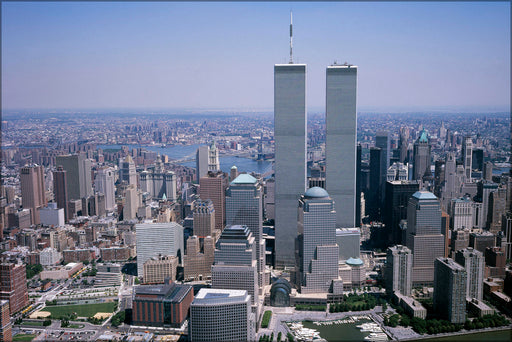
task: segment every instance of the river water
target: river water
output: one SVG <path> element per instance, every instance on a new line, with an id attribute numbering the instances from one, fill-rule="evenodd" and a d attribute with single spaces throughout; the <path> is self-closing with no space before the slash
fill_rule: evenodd
<path id="1" fill-rule="evenodd" d="M 194 160 L 182 163 L 180 164 L 189 167 L 196 168 L 195 156 L 197 148 L 201 145 L 195 144 L 193 145 L 180 145 L 164 147 L 154 146 L 130 145 L 97 145 L 97 148 L 106 149 L 120 150 L 122 146 L 127 146 L 131 150 L 135 148 L 141 148 L 167 156 L 172 159 L 182 159 L 186 157 L 194 158 Z M 267 161 L 257 161 L 250 158 L 231 156 L 219 156 L 220 167 L 223 172 L 229 172 L 232 166 L 236 166 L 239 172 L 248 172 L 264 173 L 271 170 L 272 164 Z"/>

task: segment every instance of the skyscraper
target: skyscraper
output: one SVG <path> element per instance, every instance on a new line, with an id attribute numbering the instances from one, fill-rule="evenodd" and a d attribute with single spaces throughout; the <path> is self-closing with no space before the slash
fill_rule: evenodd
<path id="1" fill-rule="evenodd" d="M 206 176 L 208 171 L 208 150 L 209 150 L 208 146 L 204 145 L 203 146 L 199 146 L 196 152 L 196 174 L 197 182 L 199 182 L 199 179 Z"/>
<path id="2" fill-rule="evenodd" d="M 380 187 L 379 191 L 383 197 L 380 198 L 381 204 L 385 199 L 385 187 L 387 176 L 387 171 L 390 165 L 391 150 L 390 145 L 390 140 L 389 131 L 378 131 L 376 134 L 375 143 L 375 147 L 380 148 L 382 152 L 381 159 L 380 158 L 381 165 L 379 170 L 380 172 L 379 176 L 380 180 L 379 181 Z"/>
<path id="3" fill-rule="evenodd" d="M 387 254 L 385 275 L 386 281 L 386 290 L 388 294 L 398 292 L 406 296 L 411 296 L 412 280 L 412 268 L 413 256 L 410 249 L 401 245 L 396 245 L 387 249 Z"/>
<path id="4" fill-rule="evenodd" d="M 174 172 L 165 170 L 164 165 L 161 159 L 160 155 L 158 155 L 153 169 L 149 171 L 144 171 L 140 173 L 140 187 L 142 191 L 147 192 L 154 198 L 163 199 L 164 197 L 168 200 L 173 201 L 177 200 L 176 193 L 176 177 Z"/>
<path id="5" fill-rule="evenodd" d="M 466 288 L 467 274 L 464 268 L 449 258 L 444 258 L 440 257 L 435 259 L 435 278 L 434 283 L 433 306 L 434 310 L 440 314 L 443 318 L 448 320 L 452 323 L 460 324 L 465 322 L 466 318 Z"/>
<path id="6" fill-rule="evenodd" d="M 115 206 L 115 195 L 114 174 L 114 170 L 111 168 L 101 168 L 97 170 L 95 181 L 95 185 L 96 191 L 105 195 L 105 208 L 110 211 L 114 210 Z"/>
<path id="7" fill-rule="evenodd" d="M 224 229 L 225 215 L 225 190 L 227 186 L 227 181 L 223 173 L 219 171 L 220 172 L 208 172 L 207 177 L 202 177 L 199 181 L 200 187 L 199 192 L 201 200 L 205 201 L 207 200 L 211 200 L 213 204 L 214 208 L 215 220 L 215 228 L 220 231 Z"/>
<path id="8" fill-rule="evenodd" d="M 445 250 L 445 239 L 441 227 L 441 211 L 440 204 L 436 196 L 429 192 L 425 191 L 418 191 L 411 196 L 408 203 L 407 216 L 406 244 L 413 254 L 413 285 L 431 285 L 434 280 L 434 262 L 436 258 L 444 256 Z"/>
<path id="9" fill-rule="evenodd" d="M 9 300 L 9 306 L 10 314 L 13 315 L 28 305 L 28 296 L 26 276 L 26 269 L 25 265 L 17 265 L 9 263 L 2 263 L 0 266 L 0 300 Z"/>
<path id="10" fill-rule="evenodd" d="M 334 202 L 326 191 L 319 187 L 314 187 L 307 190 L 299 201 L 298 215 L 297 262 L 298 277 L 300 282 L 301 292 L 305 293 L 314 292 L 328 292 L 332 280 L 338 278 L 338 267 L 339 251 L 336 242 L 336 212 L 334 206 Z"/>
<path id="11" fill-rule="evenodd" d="M 236 179 L 232 181 L 226 192 L 226 225 L 243 225 L 248 227 L 255 239 L 255 244 L 254 248 L 256 252 L 256 258 L 258 262 L 258 286 L 261 287 L 265 285 L 264 281 L 265 261 L 265 241 L 263 237 L 262 221 L 263 215 L 263 192 L 261 184 L 255 178 L 248 174 L 240 174 Z"/>
<path id="12" fill-rule="evenodd" d="M 20 173 L 20 180 L 22 199 L 23 208 L 30 209 L 31 218 L 32 224 L 40 224 L 39 212 L 38 209 L 43 207 L 47 204 L 44 187 L 44 166 L 32 165 L 21 168 Z"/>
<path id="13" fill-rule="evenodd" d="M 386 200 L 384 204 L 383 218 L 383 222 L 386 226 L 388 241 L 391 245 L 396 244 L 405 244 L 405 241 L 402 241 L 402 231 L 399 226 L 401 220 L 407 219 L 407 210 L 409 198 L 420 189 L 417 181 L 392 181 L 390 182 L 386 182 Z"/>
<path id="14" fill-rule="evenodd" d="M 419 138 L 414 144 L 413 180 L 422 180 L 424 175 L 426 174 L 430 175 L 431 173 L 430 169 L 431 155 L 431 148 L 428 137 L 427 132 L 423 129 L 420 134 Z"/>
<path id="15" fill-rule="evenodd" d="M 306 151 L 307 145 L 306 132 L 306 64 L 278 64 L 274 66 L 274 127 L 275 149 L 275 206 L 276 262 L 276 266 L 291 266 L 295 265 L 294 246 L 294 239 L 296 232 L 297 201 L 306 188 Z"/>
<path id="16" fill-rule="evenodd" d="M 214 261 L 215 242 L 213 237 L 208 236 L 202 239 L 194 235 L 189 237 L 186 244 L 187 246 L 186 253 L 184 257 L 184 279 L 187 280 L 192 279 L 203 280 L 211 276 L 211 268 Z M 200 239 L 203 243 L 203 251 L 201 254 Z"/>
<path id="17" fill-rule="evenodd" d="M 121 163 L 120 168 L 120 179 L 121 181 L 125 181 L 128 185 L 135 185 L 136 188 L 137 186 L 137 176 L 135 164 L 131 156 L 127 155 Z"/>
<path id="18" fill-rule="evenodd" d="M 463 138 L 461 154 L 464 168 L 466 181 L 469 182 L 471 181 L 472 161 L 473 147 L 472 140 L 471 136 L 467 136 Z"/>
<path id="19" fill-rule="evenodd" d="M 79 153 L 77 154 L 56 156 L 56 165 L 62 165 L 63 169 L 67 171 L 67 186 L 68 198 L 71 200 L 80 199 L 92 195 L 93 193 L 92 189 L 91 166 L 90 160 L 86 159 L 84 153 Z"/>
<path id="20" fill-rule="evenodd" d="M 326 188 L 335 203 L 344 204 L 337 207 L 336 227 L 355 227 L 356 195 L 356 175 L 357 111 L 356 107 L 357 93 L 357 66 L 347 65 L 332 65 L 327 67 L 326 74 Z"/>
<path id="21" fill-rule="evenodd" d="M 68 203 L 69 197 L 68 199 L 67 184 L 67 172 L 62 166 L 58 166 L 56 171 L 53 172 L 53 187 L 55 199 L 58 208 L 64 209 L 65 219 L 67 223 L 69 218 L 68 207 Z"/>
<path id="22" fill-rule="evenodd" d="M 214 140 L 210 146 L 209 145 L 208 152 L 208 171 L 215 172 L 219 171 L 220 169 L 219 156 L 219 152 L 215 144 Z"/>
<path id="23" fill-rule="evenodd" d="M 196 200 L 193 211 L 193 234 L 199 237 L 214 236 L 215 224 L 215 211 L 213 203 L 211 200 L 204 200 L 206 201 Z"/>
<path id="24" fill-rule="evenodd" d="M 466 269 L 467 276 L 466 297 L 470 299 L 475 298 L 482 301 L 483 293 L 484 265 L 484 256 L 481 252 L 470 247 L 460 250 L 456 251 L 455 256 L 455 261 Z"/>
<path id="25" fill-rule="evenodd" d="M 167 223 L 150 223 L 136 224 L 136 239 L 137 261 L 137 272 L 140 278 L 143 274 L 143 264 L 152 257 L 160 255 L 166 256 L 169 255 L 178 256 L 180 264 L 182 261 L 182 255 L 184 250 L 183 231 L 183 227 L 175 222 L 171 222 Z"/>

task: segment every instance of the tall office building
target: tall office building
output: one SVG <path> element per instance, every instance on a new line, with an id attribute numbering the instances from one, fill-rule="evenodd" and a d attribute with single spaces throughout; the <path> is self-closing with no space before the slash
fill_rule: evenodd
<path id="1" fill-rule="evenodd" d="M 175 222 L 169 222 L 167 223 L 148 223 L 136 224 L 136 239 L 137 261 L 137 272 L 139 277 L 143 276 L 143 264 L 152 257 L 156 257 L 160 255 L 166 256 L 168 255 L 177 256 L 181 264 L 182 255 L 184 250 L 183 231 L 183 227 Z"/>
<path id="2" fill-rule="evenodd" d="M 38 210 L 47 204 L 44 186 L 45 185 L 44 178 L 44 166 L 32 165 L 21 168 L 20 173 L 20 182 L 22 199 L 23 209 L 30 209 L 31 218 L 32 224 L 40 224 L 39 212 Z"/>
<path id="3" fill-rule="evenodd" d="M 64 209 L 65 221 L 67 222 L 69 218 L 68 207 L 68 203 L 69 197 L 68 199 L 67 184 L 67 172 L 62 166 L 58 166 L 56 171 L 53 172 L 53 186 L 55 202 L 57 203 L 57 207 Z"/>
<path id="4" fill-rule="evenodd" d="M 484 267 L 484 258 L 483 253 L 470 247 L 460 250 L 456 251 L 455 256 L 455 261 L 466 269 L 467 277 L 466 295 L 468 299 L 475 298 L 482 301 L 483 291 Z"/>
<path id="5" fill-rule="evenodd" d="M 411 296 L 412 282 L 412 272 L 413 256 L 410 249 L 401 245 L 396 245 L 387 249 L 386 266 L 385 274 L 386 282 L 386 290 L 388 294 L 391 294 L 397 292 L 407 296 Z"/>
<path id="6" fill-rule="evenodd" d="M 368 209 L 368 213 L 371 219 L 376 220 L 380 219 L 380 210 L 381 198 L 383 197 L 381 193 L 381 173 L 382 161 L 384 157 L 382 149 L 374 147 L 370 147 L 370 182 L 369 186 Z"/>
<path id="7" fill-rule="evenodd" d="M 413 180 L 422 180 L 424 175 L 431 175 L 431 169 L 430 171 L 431 163 L 431 148 L 427 132 L 423 129 L 420 133 L 420 136 L 414 144 L 413 151 L 414 156 L 413 169 Z"/>
<path id="8" fill-rule="evenodd" d="M 111 168 L 101 168 L 97 170 L 95 181 L 95 187 L 97 192 L 104 194 L 105 198 L 105 206 L 106 210 L 110 211 L 114 210 L 116 204 L 115 199 L 114 170 Z"/>
<path id="9" fill-rule="evenodd" d="M 67 172 L 67 186 L 68 198 L 71 200 L 80 199 L 84 197 L 91 196 L 93 193 L 92 186 L 91 163 L 84 153 L 77 153 L 79 154 L 67 155 L 61 155 L 56 157 L 56 165 L 61 165 Z"/>
<path id="10" fill-rule="evenodd" d="M 436 258 L 444 256 L 445 250 L 445 238 L 442 233 L 441 224 L 441 211 L 440 204 L 436 196 L 429 192 L 425 191 L 418 191 L 411 196 L 408 203 L 407 214 L 406 246 L 413 252 L 413 285 L 431 285 L 434 280 L 434 262 Z"/>
<path id="11" fill-rule="evenodd" d="M 383 223 L 385 224 L 388 238 L 388 242 L 392 245 L 397 244 L 403 244 L 406 242 L 402 240 L 402 231 L 400 228 L 400 221 L 407 219 L 407 210 L 409 198 L 419 190 L 419 186 L 418 181 L 409 181 L 394 181 L 386 182 L 386 200 L 384 204 L 383 219 Z"/>
<path id="12" fill-rule="evenodd" d="M 127 155 L 124 159 L 120 164 L 120 181 L 124 181 L 129 185 L 133 185 L 137 188 L 137 176 L 135 163 L 130 155 Z"/>
<path id="13" fill-rule="evenodd" d="M 465 176 L 467 182 L 471 182 L 472 160 L 473 149 L 472 138 L 469 136 L 464 137 L 464 138 L 462 142 L 462 146 L 461 155 L 464 168 Z"/>
<path id="14" fill-rule="evenodd" d="M 221 231 L 224 227 L 225 217 L 225 190 L 227 187 L 227 180 L 222 172 L 208 172 L 207 176 L 201 178 L 199 182 L 200 186 L 200 197 L 202 201 L 211 200 L 214 206 L 215 220 L 215 228 Z"/>
<path id="15" fill-rule="evenodd" d="M 214 236 L 215 226 L 215 211 L 213 203 L 211 200 L 196 200 L 193 211 L 193 234 L 199 237 Z"/>
<path id="16" fill-rule="evenodd" d="M 156 257 L 152 257 L 145 262 L 143 266 L 143 278 L 145 284 L 155 284 L 164 283 L 166 279 L 170 279 L 173 283 L 176 279 L 178 262 L 178 257 L 169 255 L 165 256 L 160 255 Z"/>
<path id="17" fill-rule="evenodd" d="M 214 258 L 214 264 L 211 269 L 212 277 L 212 287 L 219 289 L 227 289 L 246 290 L 251 297 L 252 304 L 256 306 L 254 312 L 258 312 L 259 298 L 257 263 L 255 247 L 256 247 L 255 239 L 249 228 L 245 226 L 236 225 L 226 227 L 217 242 Z"/>
<path id="18" fill-rule="evenodd" d="M 206 176 L 208 171 L 208 153 L 209 149 L 208 146 L 204 145 L 203 146 L 199 146 L 196 152 L 196 178 L 199 183 L 199 179 Z"/>
<path id="19" fill-rule="evenodd" d="M 264 280 L 265 264 L 265 241 L 263 238 L 263 190 L 261 185 L 257 179 L 248 174 L 240 174 L 236 179 L 231 182 L 229 187 L 226 192 L 226 225 L 244 225 L 248 227 L 255 239 L 255 244 L 254 248 L 256 252 L 256 258 L 258 262 L 258 286 L 262 288 L 265 284 Z"/>
<path id="20" fill-rule="evenodd" d="M 177 197 L 176 192 L 176 176 L 174 172 L 165 170 L 164 165 L 159 154 L 158 154 L 154 168 L 148 171 L 146 170 L 140 173 L 140 186 L 143 191 L 149 193 L 152 198 L 161 199 L 166 199 L 172 201 L 176 201 Z"/>
<path id="21" fill-rule="evenodd" d="M 381 163 L 379 171 L 380 171 L 379 178 L 380 190 L 378 191 L 382 194 L 381 203 L 385 200 L 385 187 L 387 176 L 387 171 L 390 166 L 390 159 L 391 155 L 390 140 L 389 131 L 377 131 L 375 139 L 375 147 L 380 148 L 382 152 L 382 156 L 380 160 Z"/>
<path id="22" fill-rule="evenodd" d="M 219 152 L 215 144 L 214 140 L 210 146 L 209 145 L 208 152 L 208 171 L 215 172 L 220 171 L 219 154 Z"/>
<path id="23" fill-rule="evenodd" d="M 466 290 L 467 274 L 465 269 L 451 259 L 439 257 L 435 261 L 435 278 L 434 283 L 433 306 L 434 310 L 439 313 L 441 317 L 448 320 L 452 323 L 460 324 L 465 322 L 466 318 Z"/>
<path id="24" fill-rule="evenodd" d="M 405 127 L 401 127 L 400 130 L 399 151 L 399 162 L 404 163 L 408 162 L 407 158 L 408 142 L 408 131 Z"/>
<path id="25" fill-rule="evenodd" d="M 347 65 L 332 65 L 327 67 L 326 76 L 326 188 L 334 202 L 340 204 L 337 208 L 336 227 L 352 227 L 356 225 L 355 219 L 356 205 L 356 176 L 357 110 L 356 106 L 357 94 L 357 66 Z"/>
<path id="26" fill-rule="evenodd" d="M 205 288 L 199 290 L 190 307 L 189 337 L 191 342 L 230 341 L 254 341 L 256 337 L 255 334 L 255 317 L 251 310 L 251 304 L 250 295 L 244 290 L 209 289 Z"/>
<path id="27" fill-rule="evenodd" d="M 26 269 L 25 265 L 17 265 L 9 263 L 2 263 L 0 266 L 0 300 L 9 300 L 9 310 L 11 315 L 13 315 L 28 305 L 28 296 L 26 276 Z"/>
<path id="28" fill-rule="evenodd" d="M 307 134 L 306 127 L 307 123 L 306 112 L 306 64 L 278 64 L 274 66 L 274 127 L 275 149 L 275 203 L 276 265 L 280 267 L 295 265 L 294 246 L 294 238 L 296 234 L 297 201 L 306 188 L 306 168 Z"/>
<path id="29" fill-rule="evenodd" d="M 326 190 L 319 187 L 314 187 L 307 190 L 299 201 L 298 215 L 297 260 L 298 279 L 302 293 L 319 292 L 328 292 L 333 279 L 338 279 L 338 268 L 339 250 L 336 241 L 336 212 L 334 206 L 334 202 L 329 196 Z"/>
<path id="30" fill-rule="evenodd" d="M 137 189 L 134 185 L 130 185 L 126 188 L 125 195 L 125 204 L 123 208 L 123 220 L 131 220 L 137 218 L 137 210 L 140 205 L 139 201 L 140 202 Z"/>
<path id="31" fill-rule="evenodd" d="M 184 280 L 204 280 L 211 276 L 211 268 L 214 261 L 215 241 L 212 236 L 207 236 L 204 238 L 198 238 L 196 235 L 188 237 L 186 245 L 187 247 L 183 262 L 184 266 Z M 201 253 L 201 241 L 202 240 L 203 250 Z"/>

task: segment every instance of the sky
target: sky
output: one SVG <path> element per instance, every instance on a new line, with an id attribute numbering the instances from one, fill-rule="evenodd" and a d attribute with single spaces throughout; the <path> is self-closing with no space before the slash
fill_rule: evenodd
<path id="1" fill-rule="evenodd" d="M 497 108 L 510 111 L 511 76 L 510 43 L 510 2 L 266 2 L 6 2 L 1 2 L 2 109 L 36 109 L 131 108 L 135 109 L 176 108 L 257 110 L 273 110 L 273 64 L 287 63 L 289 58 L 289 11 L 293 11 L 293 46 L 294 62 L 307 64 L 307 104 L 310 109 L 322 110 L 325 106 L 325 69 L 334 62 L 358 65 L 358 110 L 445 108 Z"/>

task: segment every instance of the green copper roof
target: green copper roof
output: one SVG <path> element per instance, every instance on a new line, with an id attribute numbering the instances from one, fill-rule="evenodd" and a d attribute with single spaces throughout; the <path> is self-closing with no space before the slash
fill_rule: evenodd
<path id="1" fill-rule="evenodd" d="M 437 200 L 437 198 L 433 193 L 426 191 L 416 191 L 412 196 L 420 200 L 428 199 L 432 199 Z"/>
<path id="2" fill-rule="evenodd" d="M 255 184 L 257 181 L 257 179 L 252 176 L 248 174 L 240 174 L 239 176 L 234 179 L 231 183 L 232 184 Z"/>
<path id="3" fill-rule="evenodd" d="M 419 142 L 422 143 L 428 143 L 428 136 L 427 132 L 423 129 L 421 132 L 419 139 Z"/>
<path id="4" fill-rule="evenodd" d="M 351 265 L 362 265 L 365 263 L 359 258 L 354 258 L 350 257 L 349 259 L 345 261 L 346 264 Z"/>

